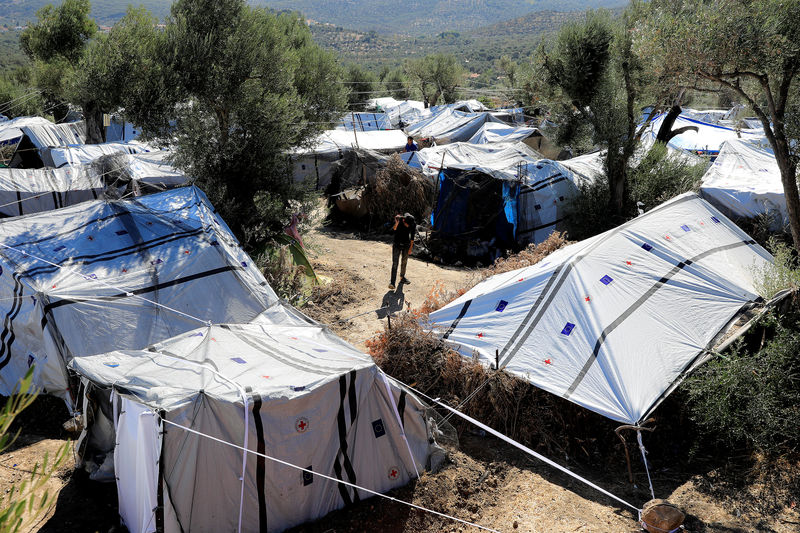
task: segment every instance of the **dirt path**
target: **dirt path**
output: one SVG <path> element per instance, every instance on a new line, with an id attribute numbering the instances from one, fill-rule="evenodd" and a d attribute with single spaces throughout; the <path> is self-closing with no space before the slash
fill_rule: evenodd
<path id="1" fill-rule="evenodd" d="M 335 284 L 336 290 L 327 301 L 322 302 L 318 309 L 307 307 L 306 311 L 316 319 L 331 326 L 333 330 L 360 349 L 365 350 L 365 341 L 385 326 L 387 311 L 395 312 L 408 306 L 418 307 L 423 303 L 433 287 L 438 286 L 448 292 L 455 291 L 466 286 L 475 275 L 475 269 L 444 266 L 420 260 L 412 255 L 409 259 L 406 274 L 411 283 L 398 286 L 396 290 L 389 290 L 391 266 L 391 245 L 389 241 L 361 240 L 356 234 L 334 228 L 317 227 L 304 238 L 310 259 L 318 276 Z"/>

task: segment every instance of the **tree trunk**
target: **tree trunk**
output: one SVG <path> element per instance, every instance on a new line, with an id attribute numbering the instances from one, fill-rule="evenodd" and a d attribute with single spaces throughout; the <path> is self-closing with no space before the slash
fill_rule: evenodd
<path id="1" fill-rule="evenodd" d="M 666 144 L 675 136 L 690 130 L 698 131 L 698 128 L 694 126 L 690 126 L 678 129 L 673 131 L 673 127 L 676 120 L 682 111 L 681 105 L 675 104 L 670 109 L 664 119 L 656 137 L 656 141 Z"/>
<path id="2" fill-rule="evenodd" d="M 105 129 L 103 125 L 103 111 L 96 102 L 84 103 L 82 107 L 86 128 L 86 140 L 87 144 L 99 144 L 105 142 Z"/>
<path id="3" fill-rule="evenodd" d="M 618 216 L 622 214 L 624 209 L 627 177 L 626 174 L 626 161 L 620 154 L 615 157 L 611 156 L 612 149 L 618 149 L 610 146 L 608 151 L 606 167 L 607 167 L 607 176 L 609 184 L 609 210 L 613 216 Z"/>
<path id="4" fill-rule="evenodd" d="M 800 193 L 798 192 L 797 177 L 797 164 L 792 162 L 788 143 L 782 135 L 776 135 L 774 150 L 777 163 L 780 170 L 789 221 L 790 229 L 795 249 L 800 253 Z"/>

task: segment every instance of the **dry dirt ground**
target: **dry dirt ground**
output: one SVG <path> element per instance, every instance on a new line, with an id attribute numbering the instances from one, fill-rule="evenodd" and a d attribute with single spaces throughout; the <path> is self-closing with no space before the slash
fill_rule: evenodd
<path id="1" fill-rule="evenodd" d="M 420 480 L 391 494 L 401 499 L 504 532 L 639 532 L 635 514 L 589 488 L 527 456 L 499 440 L 481 435 L 462 425 L 457 449 L 452 447 L 447 465 L 437 474 L 424 474 Z M 306 237 L 309 254 L 318 274 L 329 282 L 325 300 L 304 311 L 331 326 L 340 335 L 363 350 L 365 341 L 384 326 L 386 309 L 421 305 L 434 283 L 441 282 L 445 290 L 455 290 L 471 283 L 475 270 L 437 265 L 411 258 L 407 274 L 412 283 L 395 292 L 387 290 L 391 257 L 389 241 L 362 240 L 357 233 L 342 229 L 318 227 Z M 742 481 L 742 471 L 753 465 L 723 458 L 708 458 L 702 466 L 682 467 L 651 456 L 656 495 L 679 505 L 687 514 L 686 529 L 693 532 L 738 533 L 757 531 L 784 533 L 800 531 L 799 495 L 789 496 L 789 505 L 765 505 L 781 489 L 771 481 Z M 91 482 L 66 464 L 47 486 L 53 493 L 53 505 L 43 517 L 22 528 L 20 532 L 119 532 L 114 485 Z M 334 513 L 317 522 L 296 528 L 293 532 L 330 533 L 356 532 L 407 533 L 463 532 L 479 530 L 375 497 Z M 0 456 L 0 496 L 48 451 L 52 452 L 68 438 L 60 427 L 67 414 L 57 400 L 42 398 L 20 418 L 21 437 L 13 449 Z M 649 498 L 641 462 L 634 456 L 634 469 L 639 486 L 628 485 L 624 457 L 607 458 L 602 464 L 575 463 L 563 457 L 552 457 L 620 497 L 639 506 Z M 795 464 L 790 466 L 792 472 L 800 471 Z"/>

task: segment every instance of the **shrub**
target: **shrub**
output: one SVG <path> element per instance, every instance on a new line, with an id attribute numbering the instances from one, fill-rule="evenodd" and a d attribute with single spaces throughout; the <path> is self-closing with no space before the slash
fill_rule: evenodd
<path id="1" fill-rule="evenodd" d="M 687 381 L 685 386 L 692 418 L 704 432 L 717 438 L 728 447 L 742 445 L 761 452 L 773 454 L 796 449 L 800 441 L 800 343 L 799 324 L 796 317 L 787 318 L 768 315 L 763 326 L 775 328 L 775 336 L 761 349 L 748 352 L 742 341 L 737 343 L 729 354 L 716 356 L 697 370 Z"/>
<path id="2" fill-rule="evenodd" d="M 704 162 L 693 163 L 692 160 L 670 153 L 665 145 L 661 143 L 655 143 L 638 165 L 629 172 L 629 189 L 632 205 L 635 209 L 636 202 L 644 203 L 644 209 L 648 210 L 678 195 L 697 188 L 701 179 L 707 168 Z"/>
<path id="3" fill-rule="evenodd" d="M 796 290 L 800 287 L 800 271 L 798 261 L 798 257 L 791 246 L 775 237 L 770 237 L 767 243 L 767 247 L 774 257 L 774 262 L 765 266 L 755 273 L 756 289 L 760 295 L 768 299 L 773 297 L 780 291 L 788 288 Z"/>

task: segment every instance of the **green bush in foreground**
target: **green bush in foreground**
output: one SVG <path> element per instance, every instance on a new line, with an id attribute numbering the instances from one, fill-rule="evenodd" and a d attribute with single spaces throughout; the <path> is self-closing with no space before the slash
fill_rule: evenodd
<path id="1" fill-rule="evenodd" d="M 780 453 L 797 449 L 800 441 L 800 329 L 797 317 L 777 317 L 769 314 L 762 325 L 775 331 L 774 336 L 760 350 L 748 352 L 741 341 L 729 353 L 716 356 L 698 369 L 685 383 L 685 390 L 688 395 L 691 416 L 704 433 L 717 438 L 729 447 L 742 446 L 766 453 Z"/>

